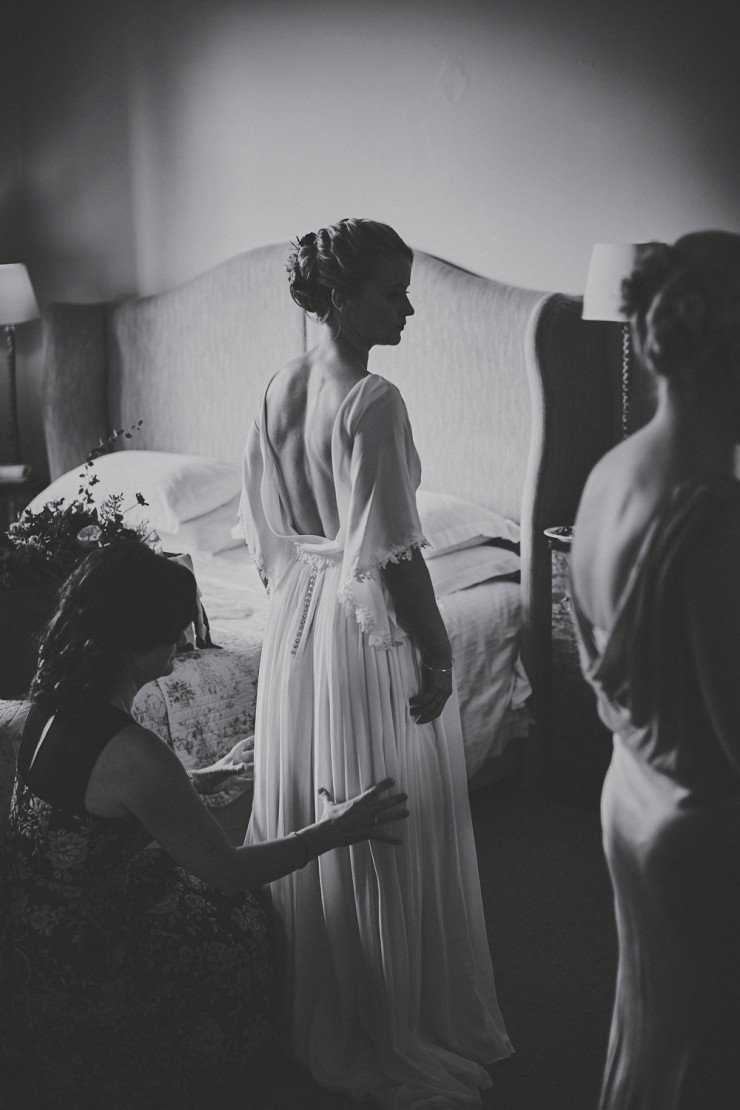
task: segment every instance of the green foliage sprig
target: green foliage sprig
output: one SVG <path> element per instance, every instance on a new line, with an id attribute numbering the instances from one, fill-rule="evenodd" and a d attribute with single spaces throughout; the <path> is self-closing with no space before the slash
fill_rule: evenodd
<path id="1" fill-rule="evenodd" d="M 122 537 L 152 544 L 158 538 L 146 521 L 132 527 L 125 523 L 125 515 L 135 506 L 123 507 L 123 494 L 111 494 L 96 506 L 93 490 L 100 480 L 94 468 L 96 460 L 113 446 L 119 437 L 130 438 L 144 424 L 142 419 L 127 429 L 114 430 L 106 439 L 100 438 L 97 445 L 90 452 L 79 476 L 81 481 L 76 498 L 68 504 L 62 499 L 48 503 L 37 512 L 24 511 L 0 538 L 0 590 L 43 583 L 58 584 L 65 580 L 92 547 L 104 546 Z M 134 497 L 140 507 L 148 504 L 140 492 Z"/>

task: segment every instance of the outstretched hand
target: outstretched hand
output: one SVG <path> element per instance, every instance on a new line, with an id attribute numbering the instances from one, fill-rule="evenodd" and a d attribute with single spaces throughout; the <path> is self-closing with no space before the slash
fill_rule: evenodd
<path id="1" fill-rule="evenodd" d="M 237 742 L 230 751 L 208 767 L 198 769 L 190 773 L 191 780 L 200 794 L 210 793 L 222 787 L 228 779 L 238 776 L 247 783 L 254 783 L 254 736 L 250 735 Z"/>
<path id="2" fill-rule="evenodd" d="M 336 839 L 336 846 L 344 846 L 370 840 L 396 845 L 401 845 L 401 837 L 381 833 L 380 827 L 386 824 L 406 819 L 410 813 L 404 806 L 408 796 L 403 793 L 382 797 L 394 784 L 393 778 L 388 778 L 372 786 L 359 795 L 344 802 L 336 802 L 331 792 L 325 787 L 320 788 L 318 793 L 322 808 L 318 821 L 328 826 L 328 830 Z"/>
<path id="3" fill-rule="evenodd" d="M 241 773 L 247 776 L 251 782 L 254 778 L 254 735 L 250 735 L 238 741 L 230 751 L 223 757 L 221 762 L 223 767 L 235 769 L 233 773 Z"/>

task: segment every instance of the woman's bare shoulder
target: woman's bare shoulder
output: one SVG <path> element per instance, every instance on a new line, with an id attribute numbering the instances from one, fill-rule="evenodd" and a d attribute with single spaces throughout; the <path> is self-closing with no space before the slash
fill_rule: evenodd
<path id="1" fill-rule="evenodd" d="M 294 393 L 297 387 L 306 383 L 311 365 L 310 353 L 304 353 L 292 360 L 274 375 L 269 384 L 267 391 L 268 403 L 278 402 L 287 396 Z"/>
<path id="2" fill-rule="evenodd" d="M 167 773 L 168 769 L 181 765 L 177 756 L 167 744 L 157 733 L 132 721 L 111 738 L 100 757 L 110 771 L 119 768 L 137 768 L 144 773 Z"/>
<path id="3" fill-rule="evenodd" d="M 307 385 L 310 366 L 308 355 L 303 354 L 289 363 L 274 376 L 269 385 L 266 396 L 266 406 L 270 426 L 275 429 L 291 425 L 297 420 L 301 423 L 305 412 Z"/>
<path id="4" fill-rule="evenodd" d="M 623 484 L 625 469 L 619 448 L 614 448 L 600 459 L 588 475 L 580 499 L 575 522 L 575 534 L 581 540 L 589 534 L 601 534 L 605 517 L 615 512 L 615 502 L 621 499 L 620 490 Z"/>
<path id="5" fill-rule="evenodd" d="M 654 513 L 656 502 L 660 495 L 660 483 L 654 482 L 644 474 L 640 455 L 631 444 L 620 444 L 601 459 L 590 473 L 584 488 L 575 522 L 571 559 L 572 578 L 582 606 L 599 626 L 606 627 L 624 587 Z"/>
<path id="6" fill-rule="evenodd" d="M 106 817 L 120 816 L 130 810 L 132 801 L 148 793 L 153 787 L 173 785 L 185 772 L 178 758 L 158 734 L 132 721 L 110 739 L 97 759 L 90 776 L 86 792 L 86 805 L 90 812 Z"/>

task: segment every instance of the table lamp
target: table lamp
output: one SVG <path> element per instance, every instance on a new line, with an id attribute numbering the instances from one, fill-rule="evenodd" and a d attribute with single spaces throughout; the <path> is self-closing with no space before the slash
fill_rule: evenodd
<path id="1" fill-rule="evenodd" d="M 20 263 L 0 264 L 0 325 L 4 328 L 7 354 L 9 403 L 9 460 L 12 466 L 0 468 L 6 476 L 21 479 L 28 476 L 30 469 L 22 465 L 16 375 L 16 355 L 15 326 L 37 318 L 40 314 L 26 266 Z"/>
<path id="2" fill-rule="evenodd" d="M 627 438 L 629 431 L 631 357 L 631 339 L 630 326 L 622 309 L 622 281 L 632 273 L 641 251 L 649 244 L 598 243 L 593 246 L 584 292 L 582 318 L 586 320 L 620 322 L 622 326 L 621 430 L 623 439 Z"/>

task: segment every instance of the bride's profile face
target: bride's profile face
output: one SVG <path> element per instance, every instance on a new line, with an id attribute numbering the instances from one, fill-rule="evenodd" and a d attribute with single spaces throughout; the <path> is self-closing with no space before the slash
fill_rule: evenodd
<path id="1" fill-rule="evenodd" d="M 376 264 L 371 278 L 356 295 L 347 300 L 346 320 L 370 347 L 374 345 L 397 345 L 400 341 L 407 317 L 415 313 L 408 297 L 408 291 L 412 263 L 399 255 L 380 259 Z"/>

